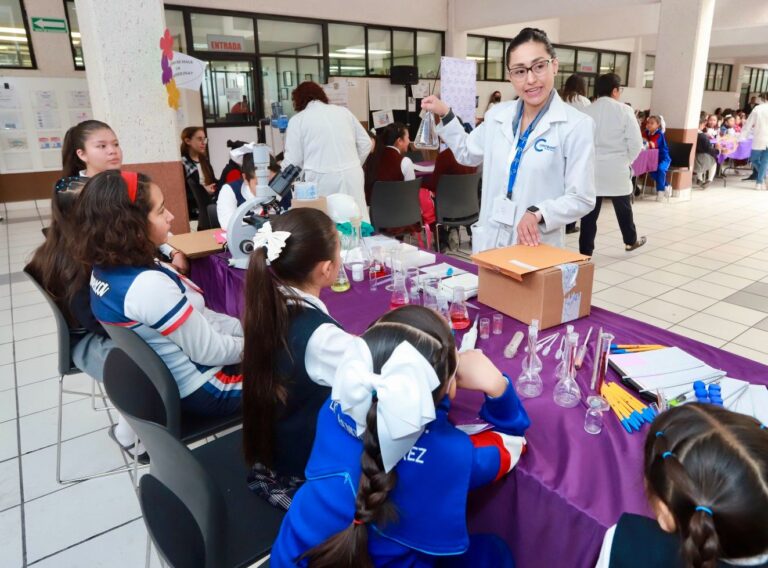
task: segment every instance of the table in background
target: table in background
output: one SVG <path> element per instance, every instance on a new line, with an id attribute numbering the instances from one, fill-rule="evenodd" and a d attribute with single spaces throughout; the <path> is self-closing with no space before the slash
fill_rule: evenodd
<path id="1" fill-rule="evenodd" d="M 654 148 L 652 149 L 649 148 L 642 150 L 632 164 L 632 171 L 634 176 L 639 176 L 647 173 L 656 171 L 658 167 L 658 149 Z"/>
<path id="2" fill-rule="evenodd" d="M 732 162 L 738 160 L 747 160 L 751 158 L 752 143 L 752 139 L 747 139 L 739 142 L 739 143 L 735 151 L 730 154 L 719 154 L 717 158 L 718 163 L 723 164 L 726 160 L 730 160 Z"/>
<path id="3" fill-rule="evenodd" d="M 596 437 L 583 431 L 585 408 L 564 409 L 554 404 L 552 397 L 555 365 L 555 345 L 549 356 L 544 358 L 544 391 L 541 397 L 523 401 L 532 423 L 526 435 L 529 444 L 527 452 L 509 477 L 471 493 L 468 511 L 471 532 L 491 532 L 502 536 L 512 548 L 518 568 L 562 567 L 585 568 L 594 566 L 606 529 L 617 521 L 622 511 L 649 515 L 642 480 L 642 446 L 649 427 L 632 435 L 627 434 L 611 414 L 605 414 L 605 429 Z M 590 325 L 595 327 L 592 337 L 593 343 L 600 326 L 616 335 L 617 342 L 675 345 L 710 364 L 725 370 L 732 376 L 753 382 L 768 383 L 768 367 L 682 336 L 593 306 L 591 316 L 573 322 L 582 340 Z M 242 313 L 245 272 L 228 267 L 224 254 L 192 261 L 192 279 L 204 289 L 208 308 L 239 317 Z M 372 292 L 367 281 L 352 284 L 351 291 L 339 294 L 324 290 L 321 296 L 333 316 L 351 333 L 361 333 L 375 319 L 388 310 L 390 295 L 382 286 Z M 526 326 L 505 316 L 503 334 L 479 341 L 477 345 L 514 381 L 520 373 L 524 345 L 513 361 L 502 357 L 503 348 L 516 330 L 524 330 Z M 482 401 L 480 393 L 459 392 L 450 415 L 463 421 L 476 416 Z M 592 354 L 588 353 L 578 378 L 583 388 L 591 374 Z M 439 254 L 439 259 L 475 272 L 476 267 Z M 481 304 L 480 316 L 489 316 L 495 311 Z M 541 336 L 564 330 L 562 325 L 543 331 Z M 479 311 L 470 309 L 473 318 Z M 617 379 L 611 370 L 609 376 Z"/>

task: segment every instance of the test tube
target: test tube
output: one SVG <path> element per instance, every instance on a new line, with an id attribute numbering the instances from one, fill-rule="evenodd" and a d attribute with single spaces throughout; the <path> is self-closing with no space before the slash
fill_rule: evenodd
<path id="1" fill-rule="evenodd" d="M 615 335 L 605 332 L 600 334 L 597 347 L 592 380 L 590 384 L 590 388 L 595 394 L 600 395 L 602 386 L 605 380 L 608 364 L 608 360 L 611 344 Z"/>
<path id="2" fill-rule="evenodd" d="M 487 340 L 490 336 L 490 318 L 484 317 L 479 319 L 479 335 L 480 339 Z"/>
<path id="3" fill-rule="evenodd" d="M 494 335 L 498 335 L 502 334 L 503 330 L 503 315 L 500 313 L 495 313 L 492 317 L 493 326 L 492 327 L 492 332 Z"/>

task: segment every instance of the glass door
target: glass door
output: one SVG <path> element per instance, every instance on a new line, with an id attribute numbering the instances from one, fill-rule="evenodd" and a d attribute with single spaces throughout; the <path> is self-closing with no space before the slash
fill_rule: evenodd
<path id="1" fill-rule="evenodd" d="M 249 61 L 214 61 L 208 61 L 202 86 L 203 111 L 206 124 L 227 123 L 256 123 L 258 114 L 257 109 L 258 93 L 253 63 Z"/>

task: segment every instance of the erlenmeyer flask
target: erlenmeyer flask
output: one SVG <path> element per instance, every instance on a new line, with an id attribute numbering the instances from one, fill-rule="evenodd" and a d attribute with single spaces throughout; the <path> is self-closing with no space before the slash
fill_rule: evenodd
<path id="1" fill-rule="evenodd" d="M 450 319 L 451 327 L 455 330 L 461 330 L 467 328 L 470 324 L 468 310 L 465 302 L 464 289 L 460 286 L 454 287 L 453 301 L 450 307 Z"/>
<path id="2" fill-rule="evenodd" d="M 578 404 L 581 397 L 581 392 L 578 384 L 575 379 L 576 372 L 575 365 L 575 358 L 578 341 L 578 333 L 570 333 L 566 339 L 566 346 L 564 356 L 566 371 L 566 376 L 558 381 L 554 388 L 553 394 L 554 402 L 560 406 L 568 408 L 574 407 Z"/>
<path id="3" fill-rule="evenodd" d="M 434 114 L 430 111 L 425 111 L 422 116 L 422 120 L 413 143 L 414 147 L 421 150 L 435 150 L 439 148 L 439 138 L 435 128 Z"/>
<path id="4" fill-rule="evenodd" d="M 402 273 L 398 273 L 393 276 L 393 288 L 390 300 L 390 309 L 395 309 L 409 304 L 409 298 L 405 275 Z"/>
<path id="5" fill-rule="evenodd" d="M 540 359 L 537 367 L 535 360 L 539 358 L 536 353 L 536 345 L 538 334 L 538 321 L 535 319 L 529 327 L 528 340 L 528 352 L 523 360 L 522 371 L 517 380 L 515 387 L 516 391 L 520 397 L 527 398 L 534 398 L 541 395 L 543 388 L 543 382 L 540 375 L 541 363 Z"/>
<path id="6" fill-rule="evenodd" d="M 331 286 L 331 290 L 335 292 L 344 292 L 350 289 L 351 286 L 344 267 L 343 263 L 339 268 L 338 274 L 335 281 Z"/>
<path id="7" fill-rule="evenodd" d="M 365 271 L 370 267 L 372 262 L 372 257 L 365 242 L 362 237 L 361 230 L 361 222 L 360 218 L 354 218 L 350 221 L 352 228 L 352 234 L 342 239 L 342 249 L 344 265 L 354 272 L 356 266 L 360 266 L 359 271 Z"/>

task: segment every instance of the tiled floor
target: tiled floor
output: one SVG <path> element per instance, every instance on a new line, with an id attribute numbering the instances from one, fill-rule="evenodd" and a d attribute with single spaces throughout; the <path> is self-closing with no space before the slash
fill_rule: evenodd
<path id="1" fill-rule="evenodd" d="M 0 225 L 0 566 L 79 567 L 143 567 L 146 535 L 128 473 L 63 487 L 55 483 L 56 373 L 55 325 L 46 303 L 21 273 L 28 254 L 43 241 L 40 228 L 49 221 L 49 205 L 42 201 L 0 205 L 7 220 Z M 649 200 L 635 202 L 635 219 L 640 234 L 648 235 L 648 245 L 634 252 L 625 253 L 612 207 L 603 208 L 596 245 L 594 304 L 768 364 L 768 192 L 757 192 L 731 175 L 727 190 L 719 186 L 695 192 L 691 202 L 664 204 Z M 64 416 L 64 475 L 104 470 L 125 464 L 121 454 L 105 433 L 114 417 L 105 412 L 92 412 L 88 398 L 66 396 Z M 71 380 L 77 387 L 89 390 L 89 381 L 83 376 Z M 577 235 L 568 236 L 569 245 L 576 247 Z"/>

